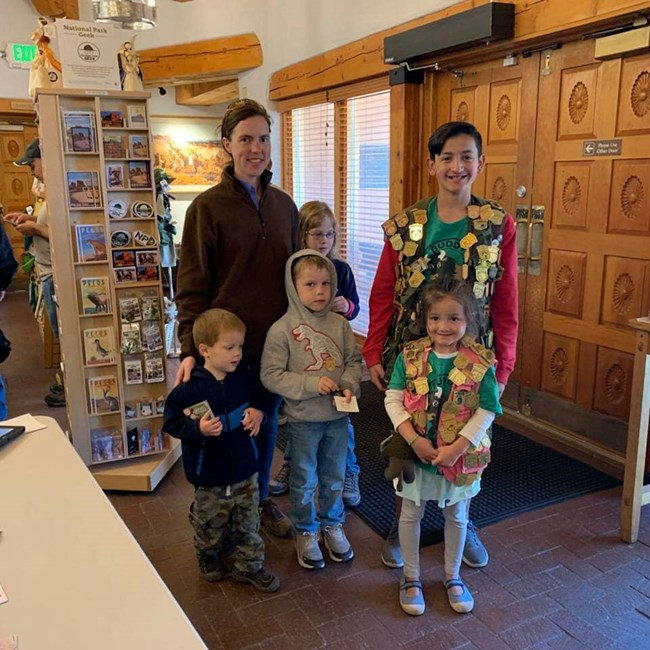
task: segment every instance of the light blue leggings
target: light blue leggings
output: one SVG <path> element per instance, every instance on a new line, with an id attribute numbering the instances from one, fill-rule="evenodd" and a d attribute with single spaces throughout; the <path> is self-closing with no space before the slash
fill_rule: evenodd
<path id="1" fill-rule="evenodd" d="M 466 499 L 445 507 L 441 508 L 445 519 L 444 534 L 444 566 L 446 575 L 445 579 L 458 578 L 467 531 L 468 513 L 470 500 Z M 422 501 L 419 506 L 409 499 L 403 498 L 399 524 L 399 539 L 404 561 L 404 575 L 409 579 L 420 579 L 420 565 L 419 552 L 421 529 L 421 520 L 425 512 L 426 501 Z"/>

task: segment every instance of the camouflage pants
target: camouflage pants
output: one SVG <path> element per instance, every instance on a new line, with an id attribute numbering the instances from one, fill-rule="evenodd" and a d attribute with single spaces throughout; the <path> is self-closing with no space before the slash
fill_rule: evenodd
<path id="1" fill-rule="evenodd" d="M 219 561 L 226 570 L 235 568 L 244 572 L 256 572 L 262 565 L 264 557 L 264 543 L 258 531 L 260 526 L 258 480 L 256 474 L 246 480 L 228 487 L 199 487 L 195 489 L 194 501 L 190 507 L 189 519 L 194 531 L 194 545 L 198 557 L 204 556 Z"/>

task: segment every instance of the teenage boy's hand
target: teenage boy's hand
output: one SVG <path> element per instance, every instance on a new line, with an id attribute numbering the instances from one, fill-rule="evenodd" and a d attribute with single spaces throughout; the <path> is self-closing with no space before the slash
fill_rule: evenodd
<path id="1" fill-rule="evenodd" d="M 211 417 L 210 413 L 206 412 L 199 421 L 199 427 L 201 434 L 207 437 L 220 435 L 223 429 L 223 425 L 219 417 Z"/>
<path id="2" fill-rule="evenodd" d="M 381 364 L 376 364 L 368 368 L 368 369 L 371 382 L 382 392 L 385 392 L 387 384 L 385 376 L 385 370 Z"/>
<path id="3" fill-rule="evenodd" d="M 190 356 L 184 358 L 181 362 L 174 381 L 174 388 L 182 382 L 184 383 L 190 380 L 191 373 L 192 369 L 196 366 L 196 361 L 194 357 Z"/>
<path id="4" fill-rule="evenodd" d="M 264 418 L 264 413 L 260 410 L 252 407 L 244 410 L 244 416 L 242 419 L 242 424 L 244 429 L 250 432 L 250 436 L 255 436 L 259 433 L 260 427 Z"/>
<path id="5" fill-rule="evenodd" d="M 325 376 L 319 377 L 318 386 L 318 391 L 320 395 L 326 395 L 338 391 L 338 385 L 330 378 Z"/>

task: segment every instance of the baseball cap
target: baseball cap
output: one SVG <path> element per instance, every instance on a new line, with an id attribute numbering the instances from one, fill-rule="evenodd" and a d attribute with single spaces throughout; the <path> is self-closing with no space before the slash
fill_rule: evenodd
<path id="1" fill-rule="evenodd" d="M 41 159 L 40 143 L 38 138 L 36 138 L 27 146 L 21 157 L 14 161 L 14 165 L 19 166 L 31 165 L 31 163 L 36 159 Z"/>

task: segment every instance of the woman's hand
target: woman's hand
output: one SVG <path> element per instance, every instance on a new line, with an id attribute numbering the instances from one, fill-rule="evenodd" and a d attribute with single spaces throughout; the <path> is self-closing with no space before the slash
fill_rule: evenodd
<path id="1" fill-rule="evenodd" d="M 190 380 L 191 373 L 192 369 L 196 366 L 196 361 L 194 357 L 190 356 L 184 358 L 181 362 L 174 381 L 174 388 L 182 382 L 184 383 Z"/>
<path id="2" fill-rule="evenodd" d="M 243 428 L 249 432 L 251 436 L 255 436 L 259 433 L 260 427 L 264 418 L 264 412 L 258 409 L 250 407 L 244 411 L 244 416 L 242 419 Z"/>

